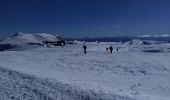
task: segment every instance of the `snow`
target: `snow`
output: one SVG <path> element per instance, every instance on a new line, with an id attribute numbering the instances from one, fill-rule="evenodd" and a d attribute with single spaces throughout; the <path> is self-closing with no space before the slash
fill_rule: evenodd
<path id="1" fill-rule="evenodd" d="M 170 35 L 166 34 L 163 34 L 159 35 L 156 34 L 152 35 L 141 35 L 136 37 L 170 37 Z"/>
<path id="2" fill-rule="evenodd" d="M 45 46 L 44 45 L 43 41 L 49 41 L 54 42 L 59 41 L 64 39 L 60 36 L 46 33 L 38 33 L 32 34 L 20 32 L 17 33 L 9 38 L 5 39 L 1 41 L 0 40 L 0 45 L 4 44 L 8 44 L 10 45 L 9 48 L 6 49 L 12 50 L 16 50 L 21 51 L 34 48 Z M 4 50 L 4 48 L 1 48 L 2 47 L 4 46 L 1 46 L 0 48 L 0 49 Z"/>
<path id="3" fill-rule="evenodd" d="M 141 45 L 139 40 L 134 40 L 132 45 L 128 45 L 114 42 L 102 42 L 98 44 L 95 42 L 87 42 L 87 54 L 83 54 L 82 50 L 82 46 L 83 42 L 78 41 L 73 45 L 67 45 L 63 47 L 51 47 L 53 48 L 39 47 L 30 49 L 26 49 L 23 51 L 8 51 L 0 52 L 0 86 L 4 88 L 0 88 L 0 99 L 7 100 L 14 98 L 22 99 L 27 100 L 27 99 L 42 100 L 102 100 L 165 100 L 169 100 L 170 96 L 170 65 L 169 61 L 170 57 L 170 52 L 143 52 L 143 50 L 167 50 L 170 45 L 169 43 L 146 45 Z M 114 49 L 114 54 L 109 54 L 105 49 L 111 45 Z M 118 52 L 116 52 L 116 47 L 120 47 Z"/>
<path id="4" fill-rule="evenodd" d="M 151 35 L 139 35 L 141 36 L 136 36 L 139 37 L 151 37 Z"/>
<path id="5" fill-rule="evenodd" d="M 19 44 L 34 43 L 42 43 L 42 41 L 59 41 L 59 38 L 61 37 L 58 36 L 46 33 L 38 33 L 32 34 L 20 32 L 17 33 L 13 36 L 4 40 L 0 42 L 2 44 Z"/>
<path id="6" fill-rule="evenodd" d="M 160 36 L 165 37 L 170 37 L 170 35 L 166 34 L 163 34 Z"/>

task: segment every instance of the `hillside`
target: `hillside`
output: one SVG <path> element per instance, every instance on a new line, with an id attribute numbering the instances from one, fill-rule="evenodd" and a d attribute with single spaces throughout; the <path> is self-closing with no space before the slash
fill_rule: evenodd
<path id="1" fill-rule="evenodd" d="M 58 41 L 63 40 L 63 38 L 59 36 L 51 34 L 45 33 L 30 34 L 26 33 L 19 32 L 10 37 L 1 41 L 0 40 L 1 48 L 2 50 L 3 48 L 4 47 L 7 49 L 14 50 L 25 50 L 34 48 L 44 46 L 43 40 L 44 41 Z M 3 45 L 2 44 L 8 44 L 7 48 L 6 46 L 1 46 Z"/>

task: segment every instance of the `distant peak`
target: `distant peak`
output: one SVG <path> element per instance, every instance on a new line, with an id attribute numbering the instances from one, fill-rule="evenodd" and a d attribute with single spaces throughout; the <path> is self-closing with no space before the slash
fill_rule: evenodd
<path id="1" fill-rule="evenodd" d="M 166 34 L 156 35 L 157 34 L 153 35 L 141 35 L 136 37 L 170 37 L 170 35 Z"/>
<path id="2" fill-rule="evenodd" d="M 13 35 L 15 36 L 22 35 L 26 33 L 20 32 L 18 32 Z"/>

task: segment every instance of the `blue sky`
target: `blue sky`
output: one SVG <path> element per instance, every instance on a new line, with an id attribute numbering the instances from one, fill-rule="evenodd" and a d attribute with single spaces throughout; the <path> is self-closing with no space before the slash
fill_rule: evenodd
<path id="1" fill-rule="evenodd" d="M 84 37 L 89 36 L 93 37 L 114 36 L 140 35 L 145 34 L 170 34 L 170 0 L 0 0 L 0 36 L 3 37 L 9 36 L 17 32 L 35 33 L 39 32 L 43 32 L 54 33 L 69 37 Z"/>

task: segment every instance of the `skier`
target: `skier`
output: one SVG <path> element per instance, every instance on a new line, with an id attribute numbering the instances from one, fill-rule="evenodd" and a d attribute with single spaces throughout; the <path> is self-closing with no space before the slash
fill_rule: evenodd
<path id="1" fill-rule="evenodd" d="M 112 54 L 113 48 L 111 45 L 109 48 L 111 54 Z"/>
<path id="2" fill-rule="evenodd" d="M 106 49 L 107 53 L 108 51 L 108 46 Z"/>
<path id="3" fill-rule="evenodd" d="M 86 54 L 87 53 L 86 48 L 87 50 L 87 46 L 84 44 L 82 48 L 84 49 L 84 54 Z"/>
<path id="4" fill-rule="evenodd" d="M 119 48 L 116 48 L 116 49 L 118 53 Z"/>

